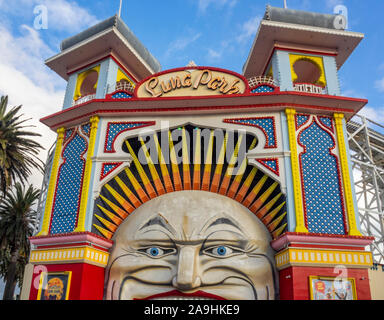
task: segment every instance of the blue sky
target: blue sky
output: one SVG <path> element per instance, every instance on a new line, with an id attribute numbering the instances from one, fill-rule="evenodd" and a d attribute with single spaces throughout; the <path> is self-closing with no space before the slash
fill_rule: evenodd
<path id="1" fill-rule="evenodd" d="M 8 94 L 12 105 L 23 104 L 25 113 L 29 115 L 36 126 L 35 130 L 44 135 L 41 141 L 48 149 L 53 142 L 56 135 L 38 121 L 41 117 L 59 111 L 64 97 L 65 81 L 44 65 L 44 60 L 59 52 L 59 45 L 62 40 L 79 32 L 94 24 L 115 14 L 119 6 L 119 0 L 95 0 L 91 1 L 79 0 L 0 0 L 0 94 Z M 193 0 L 141 1 L 123 0 L 122 18 L 140 40 L 160 62 L 163 70 L 184 66 L 192 59 L 197 64 L 224 68 L 241 73 L 243 65 L 247 57 L 260 21 L 264 14 L 266 4 L 283 7 L 283 0 Z M 384 1 L 380 0 L 363 1 L 359 0 L 287 0 L 288 8 L 326 13 L 332 13 L 335 6 L 341 3 L 347 7 L 349 30 L 364 33 L 366 37 L 340 71 L 340 77 L 343 95 L 368 99 L 369 103 L 363 113 L 379 122 L 384 124 L 384 57 L 383 24 Z M 48 9 L 48 28 L 39 30 L 33 27 L 37 15 L 33 10 L 41 4 Z M 41 157 L 45 160 L 46 153 L 42 152 Z"/>

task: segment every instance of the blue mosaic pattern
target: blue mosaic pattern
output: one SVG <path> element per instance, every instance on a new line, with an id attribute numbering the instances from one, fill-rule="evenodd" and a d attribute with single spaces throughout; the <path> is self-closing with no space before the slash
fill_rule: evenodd
<path id="1" fill-rule="evenodd" d="M 101 181 L 103 179 L 118 167 L 123 163 L 121 162 L 117 162 L 119 163 L 104 163 L 102 166 L 102 170 L 100 178 Z"/>
<path id="2" fill-rule="evenodd" d="M 344 213 L 342 201 L 342 194 L 339 183 L 339 176 L 337 160 L 334 156 L 330 154 L 330 151 L 335 145 L 334 139 L 315 122 L 314 122 L 302 132 L 299 138 L 299 143 L 306 148 L 305 153 L 300 156 L 301 162 L 303 185 L 303 190 L 305 198 L 307 225 L 309 232 L 315 233 L 336 234 L 345 234 L 344 221 Z"/>
<path id="3" fill-rule="evenodd" d="M 258 159 L 257 161 L 262 164 L 269 169 L 274 173 L 278 175 L 279 175 L 278 159 Z"/>
<path id="4" fill-rule="evenodd" d="M 131 129 L 139 128 L 140 127 L 146 126 L 151 123 L 149 122 L 123 122 L 119 123 L 109 123 L 108 126 L 107 136 L 105 142 L 104 151 L 107 152 L 114 152 L 113 145 L 115 140 L 118 135 L 124 131 Z"/>
<path id="5" fill-rule="evenodd" d="M 224 122 L 243 125 L 251 126 L 260 128 L 264 133 L 266 137 L 266 144 L 265 148 L 275 148 L 276 146 L 275 125 L 274 118 L 270 117 L 264 117 L 266 118 L 262 118 L 240 119 L 228 119 L 224 120 Z"/>
<path id="6" fill-rule="evenodd" d="M 274 88 L 270 86 L 266 85 L 262 85 L 260 86 L 255 88 L 250 91 L 253 93 L 261 93 L 274 92 Z"/>
<path id="7" fill-rule="evenodd" d="M 64 141 L 68 140 L 72 134 L 73 133 L 73 129 L 67 129 L 65 132 L 65 134 Z"/>
<path id="8" fill-rule="evenodd" d="M 127 99 L 132 98 L 132 95 L 129 94 L 125 92 L 118 92 L 112 95 L 113 100 L 114 99 Z"/>
<path id="9" fill-rule="evenodd" d="M 86 124 L 81 126 L 83 133 L 89 137 L 90 136 L 90 132 L 91 126 L 90 124 Z"/>
<path id="10" fill-rule="evenodd" d="M 322 124 L 333 132 L 333 129 L 332 118 L 328 117 L 318 117 L 319 120 Z"/>
<path id="11" fill-rule="evenodd" d="M 300 128 L 303 125 L 309 120 L 309 116 L 307 115 L 297 115 L 296 118 L 296 129 Z"/>
<path id="12" fill-rule="evenodd" d="M 77 133 L 66 146 L 62 155 L 64 162 L 59 172 L 55 200 L 53 209 L 50 233 L 53 234 L 72 232 L 76 226 L 77 217 L 80 201 L 80 196 L 83 173 L 85 165 L 85 161 L 81 155 L 87 151 L 87 141 Z"/>

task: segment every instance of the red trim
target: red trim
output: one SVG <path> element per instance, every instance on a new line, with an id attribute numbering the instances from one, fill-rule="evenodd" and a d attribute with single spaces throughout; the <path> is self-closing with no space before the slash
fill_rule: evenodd
<path id="1" fill-rule="evenodd" d="M 218 96 L 203 96 L 181 97 L 153 98 L 132 98 L 127 101 L 126 99 L 115 99 L 112 101 L 121 101 L 127 103 L 132 103 L 140 101 L 162 101 L 185 100 L 190 100 L 215 99 L 219 98 L 224 99 L 230 99 L 236 97 L 251 97 L 260 96 L 283 95 L 299 96 L 321 98 L 327 98 L 331 100 L 347 101 L 354 102 L 366 103 L 369 101 L 366 99 L 362 99 L 346 97 L 314 94 L 301 92 L 291 91 L 281 91 L 277 92 L 265 93 L 256 94 L 239 94 L 227 96 L 220 95 Z M 40 119 L 42 122 L 53 117 L 58 116 L 64 113 L 84 106 L 93 103 L 106 102 L 110 102 L 110 100 L 104 99 L 95 99 L 76 105 Z M 349 113 L 355 113 L 355 111 L 351 109 L 335 108 L 326 107 L 318 106 L 308 106 L 308 107 L 326 110 Z M 294 106 L 301 106 L 300 104 L 284 103 L 279 104 L 262 104 L 265 106 L 271 105 Z M 226 106 L 229 108 L 242 108 L 241 104 L 240 106 Z M 154 108 L 152 109 L 142 109 L 142 111 L 151 110 L 157 110 Z M 203 108 L 201 107 L 191 107 L 189 109 Z M 188 110 L 188 108 L 172 108 L 175 109 L 184 109 Z M 206 108 L 216 108 L 212 106 L 213 107 L 203 107 Z M 259 106 L 256 103 L 255 106 Z M 160 107 L 158 110 L 162 110 Z"/>
<path id="2" fill-rule="evenodd" d="M 278 176 L 279 176 L 279 162 L 278 158 L 267 158 L 263 159 L 254 159 L 258 162 L 271 171 Z M 266 164 L 265 161 L 275 161 L 276 163 L 276 170 Z"/>
<path id="3" fill-rule="evenodd" d="M 315 119 L 318 117 L 313 116 L 312 122 L 304 128 L 302 127 L 301 131 L 297 137 L 297 143 L 303 148 L 303 152 L 300 153 L 299 156 L 300 169 L 301 177 L 300 176 L 301 182 L 302 192 L 304 212 L 305 221 L 305 225 L 308 229 L 307 210 L 306 199 L 305 195 L 303 167 L 302 162 L 302 156 L 307 153 L 306 148 L 300 141 L 301 134 L 307 129 L 312 126 L 313 122 L 319 125 L 319 127 L 329 134 L 332 139 L 334 145 L 329 150 L 329 154 L 335 158 L 336 163 L 336 167 L 338 175 L 338 181 L 340 192 L 340 196 L 342 212 L 344 224 L 344 231 L 347 235 L 347 223 L 346 219 L 345 210 L 344 197 L 342 184 L 341 179 L 339 159 L 332 152 L 337 146 L 333 133 L 327 130 L 323 126 L 319 124 L 319 120 Z"/>
<path id="4" fill-rule="evenodd" d="M 82 231 L 84 232 L 75 232 L 58 234 L 54 234 L 39 236 L 32 236 L 28 238 L 29 240 L 40 239 L 57 238 L 61 238 L 71 236 L 88 235 L 113 244 L 115 242 L 112 240 L 106 239 L 106 238 L 91 232 L 87 231 Z"/>
<path id="5" fill-rule="evenodd" d="M 293 235 L 307 237 L 311 237 L 340 238 L 354 239 L 369 240 L 375 240 L 375 237 L 363 236 L 342 235 L 336 234 L 313 233 L 294 232 L 285 232 L 285 233 L 279 236 L 280 237 L 274 240 L 274 241 L 278 240 L 280 238 L 284 237 L 288 235 Z"/>
<path id="6" fill-rule="evenodd" d="M 104 145 L 104 153 L 115 153 L 114 144 L 118 136 L 124 132 L 141 128 L 151 126 L 156 124 L 156 122 L 154 121 L 143 121 L 141 122 L 108 122 L 107 128 L 107 132 Z M 107 150 L 107 142 L 109 137 L 110 127 L 111 124 L 141 124 L 140 126 L 129 128 L 124 129 L 119 132 L 114 138 L 111 145 L 111 150 Z"/>
<path id="7" fill-rule="evenodd" d="M 314 249 L 312 248 L 327 249 L 335 249 L 346 250 L 361 251 L 365 252 L 365 248 L 360 246 L 354 246 L 336 245 L 332 245 L 332 247 L 329 246 L 331 245 L 325 244 L 322 245 L 318 244 L 314 244 L 296 243 L 291 243 L 290 242 L 289 247 L 302 248 L 309 248 Z"/>
<path id="8" fill-rule="evenodd" d="M 247 118 L 243 118 L 229 119 L 224 119 L 223 122 L 232 124 L 248 126 L 255 127 L 259 129 L 264 133 L 266 140 L 266 145 L 265 143 L 264 149 L 272 149 L 277 148 L 277 142 L 276 131 L 275 118 L 273 117 L 251 117 Z M 236 123 L 235 121 L 249 120 L 253 120 L 256 119 L 261 119 L 259 120 L 268 119 L 272 119 L 274 133 L 273 131 L 275 143 L 274 144 L 270 146 L 269 144 L 269 140 L 268 135 L 264 128 L 261 126 L 256 124 L 246 123 Z"/>
<path id="9" fill-rule="evenodd" d="M 90 242 L 78 242 L 80 243 L 65 244 L 61 244 L 43 245 L 39 246 L 36 248 L 37 250 L 50 249 L 56 249 L 67 248 L 71 248 L 88 246 L 105 252 L 108 252 L 108 248 L 105 248 L 94 244 Z"/>
<path id="10" fill-rule="evenodd" d="M 63 162 L 60 166 L 58 171 L 55 189 L 54 199 L 53 201 L 51 213 L 48 233 L 50 234 L 51 233 L 52 221 L 54 214 L 54 212 L 56 201 L 57 192 L 61 170 L 67 159 L 63 157 L 63 154 L 65 150 L 68 145 L 73 139 L 81 126 L 77 126 L 79 127 L 74 128 L 74 131 L 71 136 L 63 147 L 60 158 L 64 161 Z M 78 204 L 79 204 L 77 209 L 76 216 L 75 227 L 77 226 L 78 220 L 78 215 L 80 207 L 80 203 L 81 199 L 83 183 L 85 166 L 87 160 L 83 158 L 84 154 L 88 151 L 89 145 L 89 141 L 88 141 L 83 137 L 79 134 L 80 137 L 85 140 L 86 144 L 86 147 L 84 151 L 80 156 L 80 158 L 83 162 L 83 167 L 79 193 L 78 198 Z"/>
<path id="11" fill-rule="evenodd" d="M 145 109 L 141 108 L 135 109 L 128 109 L 96 110 L 77 117 L 72 118 L 68 120 L 60 122 L 50 126 L 52 128 L 57 128 L 63 126 L 67 123 L 75 120 L 92 117 L 90 116 L 97 115 L 113 113 L 128 113 L 132 114 L 144 112 L 147 113 L 163 112 L 188 111 L 218 110 L 240 110 L 256 108 L 263 108 L 264 110 L 269 107 L 281 107 L 282 109 L 287 107 L 306 108 L 325 111 L 341 113 L 354 113 L 353 110 L 348 109 L 336 108 L 332 108 L 317 106 L 302 105 L 298 104 L 288 103 L 277 103 L 275 104 L 265 104 L 251 105 L 229 106 L 221 106 L 199 107 L 186 107 L 164 108 L 157 108 Z M 44 123 L 44 120 L 48 119 L 48 117 L 39 120 Z M 93 102 L 105 102 L 105 100 L 99 100 Z M 60 112 L 56 114 L 55 113 L 55 117 L 61 114 Z"/>
<path id="12" fill-rule="evenodd" d="M 245 89 L 244 94 L 249 94 L 250 90 L 248 82 L 246 78 L 242 75 L 232 71 L 224 69 L 214 67 L 204 66 L 192 66 L 190 67 L 186 66 L 188 67 L 183 67 L 166 70 L 152 75 L 144 79 L 137 84 L 135 88 L 134 95 L 136 98 L 137 96 L 137 92 L 140 87 L 147 81 L 154 77 L 158 77 L 165 74 L 194 69 L 195 70 L 207 70 L 225 73 L 237 77 L 243 81 L 245 85 Z M 150 99 L 165 99 L 160 97 L 161 98 L 147 98 Z M 166 97 L 169 98 L 181 98 L 179 97 Z M 189 97 L 188 95 L 188 98 L 195 98 L 195 96 Z M 232 97 L 238 95 L 229 95 Z M 218 95 L 219 97 L 224 96 L 222 95 Z M 142 99 L 148 99 L 146 98 L 139 98 Z M 202 96 L 205 97 L 207 96 Z M 211 97 L 213 96 L 208 96 Z"/>

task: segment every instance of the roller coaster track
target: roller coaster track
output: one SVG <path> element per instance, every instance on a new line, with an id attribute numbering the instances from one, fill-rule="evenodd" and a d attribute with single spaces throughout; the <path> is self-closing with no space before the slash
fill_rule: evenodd
<path id="1" fill-rule="evenodd" d="M 361 227 L 363 234 L 367 236 L 373 236 L 375 240 L 370 247 L 373 254 L 374 263 L 384 265 L 384 126 L 374 121 L 359 115 L 355 115 L 347 124 L 348 139 L 352 164 L 355 187 Z"/>

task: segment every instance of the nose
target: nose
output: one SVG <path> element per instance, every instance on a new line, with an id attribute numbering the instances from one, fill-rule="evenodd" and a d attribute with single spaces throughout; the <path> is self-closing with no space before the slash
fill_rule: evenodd
<path id="1" fill-rule="evenodd" d="M 199 273 L 198 253 L 199 249 L 189 246 L 188 247 L 184 247 L 179 250 L 179 256 L 177 268 L 177 272 L 172 281 L 173 286 L 178 289 L 182 291 L 186 291 L 194 289 L 201 285 L 201 279 Z"/>

